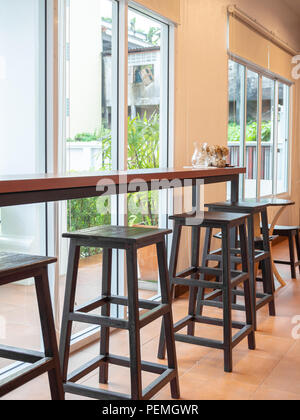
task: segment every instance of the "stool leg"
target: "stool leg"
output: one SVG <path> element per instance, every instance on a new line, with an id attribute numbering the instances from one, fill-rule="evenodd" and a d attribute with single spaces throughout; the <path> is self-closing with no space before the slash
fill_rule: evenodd
<path id="1" fill-rule="evenodd" d="M 41 277 L 35 277 L 35 285 L 39 310 L 40 319 L 44 346 L 45 357 L 53 358 L 54 364 L 54 368 L 48 372 L 49 382 L 52 400 L 64 400 L 64 393 L 60 369 L 58 349 L 57 344 L 55 327 L 52 308 L 47 269 L 43 268 Z"/>
<path id="2" fill-rule="evenodd" d="M 297 229 L 296 233 L 295 238 L 296 245 L 297 255 L 298 262 L 300 262 L 300 243 L 299 236 L 299 232 Z M 300 265 L 299 267 L 299 272 L 300 270 Z"/>
<path id="3" fill-rule="evenodd" d="M 250 280 L 250 276 L 244 284 L 245 305 L 246 317 L 246 321 L 247 325 L 252 325 L 253 328 L 252 333 L 248 335 L 248 346 L 250 350 L 255 350 L 256 346 L 255 340 L 253 308 L 253 301 L 251 295 Z M 239 229 L 240 235 L 240 242 L 242 262 L 242 271 L 247 273 L 249 273 L 249 261 L 247 249 L 247 242 L 246 229 L 245 225 L 240 225 Z"/>
<path id="4" fill-rule="evenodd" d="M 254 232 L 254 220 L 253 215 L 250 215 L 247 220 L 248 226 L 248 238 L 249 260 L 249 268 L 250 282 L 252 301 L 253 299 L 252 305 L 254 313 L 253 315 L 254 319 L 254 328 L 256 331 L 257 327 L 257 322 L 256 299 L 256 289 L 255 266 L 255 261 L 254 263 L 255 255 Z"/>
<path id="5" fill-rule="evenodd" d="M 177 265 L 180 246 L 180 241 L 182 230 L 182 226 L 175 220 L 174 228 L 172 244 L 171 251 L 170 264 L 169 271 L 169 275 L 171 286 L 171 298 L 173 298 L 174 290 L 174 285 L 172 281 L 172 278 L 176 277 L 177 269 Z M 161 360 L 165 359 L 166 345 L 165 341 L 164 324 L 164 319 L 162 322 L 159 345 L 157 358 Z"/>
<path id="6" fill-rule="evenodd" d="M 296 278 L 296 274 L 295 259 L 294 243 L 293 236 L 294 238 L 293 232 L 289 232 L 288 240 L 289 242 L 289 249 L 291 268 L 291 276 L 294 280 Z"/>
<path id="7" fill-rule="evenodd" d="M 142 386 L 141 363 L 140 335 L 139 320 L 138 291 L 137 253 L 137 249 L 135 246 L 131 246 L 126 252 L 127 270 L 128 300 L 129 326 L 130 356 L 131 389 L 131 398 L 134 400 L 142 400 Z"/>
<path id="8" fill-rule="evenodd" d="M 230 264 L 230 234 L 229 229 L 226 227 L 222 229 L 222 250 L 223 260 L 222 269 L 223 291 L 223 308 L 224 330 L 224 368 L 225 372 L 232 372 L 232 302 L 232 289 L 231 285 Z"/>
<path id="9" fill-rule="evenodd" d="M 169 277 L 167 265 L 167 259 L 165 243 L 164 241 L 157 244 L 157 253 L 159 269 L 162 300 L 162 304 L 166 304 L 169 305 L 169 312 L 163 316 L 164 322 L 164 328 L 168 359 L 168 368 L 176 371 L 176 377 L 170 382 L 172 398 L 176 399 L 180 398 L 179 382 L 178 377 L 178 370 L 176 352 L 174 333 L 173 325 L 172 302 L 171 293 L 170 295 Z"/>
<path id="10" fill-rule="evenodd" d="M 102 296 L 107 297 L 111 296 L 111 284 L 112 262 L 112 249 L 103 248 L 102 274 Z M 110 327 L 101 327 L 100 350 L 100 355 L 107 356 L 109 353 L 109 351 Z M 108 363 L 103 363 L 100 367 L 99 378 L 99 382 L 102 384 L 108 384 Z M 101 308 L 101 316 L 110 316 L 110 304 L 108 303 Z"/>
<path id="11" fill-rule="evenodd" d="M 210 252 L 211 246 L 212 233 L 212 229 L 208 228 L 206 228 L 205 238 L 204 243 L 202 258 L 202 267 L 207 267 L 208 263 L 207 262 L 207 258 Z M 198 289 L 197 304 L 197 308 L 196 312 L 197 316 L 202 316 L 203 312 L 203 306 L 201 302 L 203 299 L 204 301 L 205 293 L 205 289 L 201 287 Z M 205 280 L 205 274 L 201 274 L 200 276 L 200 280 Z"/>
<path id="12" fill-rule="evenodd" d="M 273 296 L 273 300 L 269 304 L 269 312 L 270 316 L 276 316 L 274 296 L 275 291 L 274 284 L 274 280 L 272 266 L 271 261 L 271 257 L 263 261 L 264 271 L 263 279 L 264 283 L 265 292 Z M 270 252 L 270 243 L 269 236 L 268 219 L 267 210 L 263 210 L 261 215 L 262 219 L 262 223 L 263 243 L 265 251 Z"/>
<path id="13" fill-rule="evenodd" d="M 199 252 L 200 254 L 200 241 L 201 231 L 200 227 L 196 226 L 192 228 L 192 236 L 191 245 L 192 249 L 191 266 L 199 268 L 200 263 L 199 258 L 200 260 Z M 195 318 L 196 312 L 196 306 L 198 287 L 190 287 L 189 306 L 189 315 Z M 195 335 L 195 322 L 191 321 L 188 325 L 187 330 L 187 334 L 193 336 Z M 199 276 L 197 273 L 191 276 L 192 279 L 198 280 Z"/>
<path id="14" fill-rule="evenodd" d="M 63 382 L 67 382 L 68 362 L 69 362 L 70 346 L 72 327 L 72 321 L 69 321 L 69 314 L 74 311 L 75 299 L 76 286 L 77 282 L 78 268 L 80 255 L 80 247 L 76 245 L 76 241 L 72 240 L 70 242 L 68 265 L 66 280 L 66 283 L 64 305 L 62 320 L 60 343 L 59 349 L 61 370 L 62 374 Z"/>

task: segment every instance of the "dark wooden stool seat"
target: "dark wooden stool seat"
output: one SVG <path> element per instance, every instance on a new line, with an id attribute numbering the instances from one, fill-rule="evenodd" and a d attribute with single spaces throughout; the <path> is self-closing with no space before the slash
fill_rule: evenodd
<path id="1" fill-rule="evenodd" d="M 176 215 L 169 218 L 174 221 L 174 231 L 170 264 L 171 295 L 173 293 L 175 285 L 189 286 L 190 291 L 188 315 L 174 325 L 175 339 L 177 341 L 224 350 L 224 368 L 226 372 L 232 372 L 232 349 L 248 336 L 248 344 L 250 349 L 255 349 L 255 342 L 254 325 L 249 275 L 246 230 L 245 226 L 247 214 L 236 214 L 217 212 L 205 212 L 203 218 L 186 214 Z M 217 228 L 222 230 L 222 251 L 220 268 L 212 268 L 205 265 L 200 266 L 199 256 L 200 246 L 200 236 L 202 227 L 210 230 Z M 182 228 L 186 226 L 192 227 L 191 266 L 181 272 L 177 273 L 178 257 Z M 243 295 L 245 299 L 246 323 L 232 321 L 232 309 L 236 309 L 232 303 L 233 288 L 240 284 L 244 285 Z M 195 337 L 195 323 L 212 325 L 223 327 L 224 333 L 224 341 Z M 223 319 L 210 318 L 198 313 L 197 304 L 211 306 L 223 309 Z M 235 227 L 239 229 L 241 241 L 241 247 L 238 251 L 230 249 L 230 230 Z M 159 359 L 163 359 L 165 355 L 165 338 L 164 325 L 162 325 L 158 354 Z M 231 270 L 231 260 L 236 255 L 241 255 L 242 271 Z M 205 288 L 213 289 L 214 298 L 222 296 L 222 302 L 212 301 L 210 296 L 203 297 Z M 205 275 L 215 276 L 216 282 L 205 280 Z M 187 335 L 177 333 L 187 326 Z M 232 328 L 241 330 L 232 337 Z"/>
<path id="2" fill-rule="evenodd" d="M 0 345 L 0 357 L 5 359 L 27 363 L 32 365 L 24 368 L 19 374 L 0 380 L 0 397 L 1 397 L 25 384 L 43 374 L 48 373 L 51 395 L 53 400 L 63 400 L 64 396 L 62 382 L 60 373 L 59 358 L 55 330 L 48 279 L 47 266 L 57 261 L 56 258 L 51 258 L 11 253 L 0 253 L 0 286 L 34 277 L 42 331 L 45 352 L 40 352 L 7 346 Z"/>
<path id="3" fill-rule="evenodd" d="M 70 246 L 66 287 L 60 346 L 61 365 L 65 392 L 81 395 L 100 400 L 147 400 L 151 398 L 166 385 L 170 382 L 172 398 L 180 398 L 179 388 L 177 362 L 173 326 L 173 319 L 169 283 L 165 242 L 165 236 L 172 231 L 162 229 L 109 226 L 101 226 L 62 235 L 66 238 L 70 238 Z M 74 307 L 80 250 L 80 246 L 103 248 L 102 287 L 102 296 L 77 308 Z M 82 367 L 68 375 L 68 368 L 72 325 L 74 321 L 101 326 L 100 355 Z M 156 244 L 159 269 L 162 299 L 161 303 L 138 299 L 138 282 L 137 249 Z M 168 358 L 168 366 L 141 361 L 140 330 L 162 316 L 166 327 Z M 108 381 L 108 368 L 109 364 L 130 368 L 131 376 L 131 394 L 127 395 L 100 389 L 96 389 L 77 384 L 76 382 L 94 370 L 99 368 L 99 382 L 105 385 Z M 126 251 L 128 297 L 115 296 L 111 294 L 112 249 L 121 249 Z M 126 358 L 114 355 L 109 352 L 109 328 L 128 329 L 130 345 L 130 357 Z M 128 307 L 128 320 L 115 318 L 110 315 L 111 303 Z M 159 375 L 157 379 L 144 390 L 142 388 L 142 370 Z M 87 314 L 92 311 L 101 307 L 101 316 Z M 144 314 L 140 315 L 140 309 L 149 310 Z"/>
<path id="4" fill-rule="evenodd" d="M 288 238 L 289 243 L 289 247 L 290 261 L 280 260 L 278 259 L 273 261 L 277 264 L 289 265 L 291 268 L 291 277 L 296 279 L 296 268 L 299 267 L 300 272 L 300 242 L 299 238 L 300 226 L 275 226 L 273 233 L 280 237 L 284 237 Z M 294 242 L 296 246 L 297 256 L 297 262 L 295 255 Z"/>
<path id="5" fill-rule="evenodd" d="M 207 204 L 206 207 L 211 211 L 215 211 L 239 213 L 248 213 L 247 221 L 248 233 L 248 245 L 250 269 L 250 279 L 254 311 L 254 320 L 255 330 L 257 327 L 257 311 L 267 304 L 269 307 L 269 312 L 270 316 L 275 316 L 274 282 L 272 268 L 270 246 L 269 230 L 267 210 L 267 204 L 263 202 L 257 202 L 253 200 L 247 200 L 234 203 L 229 201 Z M 211 242 L 212 232 L 207 230 L 205 246 L 203 252 L 203 265 L 207 264 L 214 256 L 214 254 L 218 254 L 219 249 L 211 253 Z M 256 284 L 255 265 L 259 263 L 262 269 L 263 289 L 263 293 L 258 293 L 256 289 Z M 261 218 L 262 228 L 262 237 L 255 238 L 254 227 L 254 218 L 257 214 Z M 238 239 L 236 229 L 231 231 L 231 248 L 238 248 Z M 234 265 L 240 264 L 241 260 L 238 258 L 233 261 Z M 258 246 L 259 241 L 262 241 L 262 247 Z"/>

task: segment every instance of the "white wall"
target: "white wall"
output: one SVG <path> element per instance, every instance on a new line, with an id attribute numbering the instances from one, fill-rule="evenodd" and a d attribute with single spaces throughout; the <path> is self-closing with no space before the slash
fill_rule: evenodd
<path id="1" fill-rule="evenodd" d="M 16 174 L 42 172 L 44 168 L 44 163 L 40 156 L 44 149 L 43 141 L 41 137 L 44 126 L 44 115 L 40 104 L 44 102 L 44 97 L 40 103 L 40 84 L 44 82 L 39 80 L 39 59 L 38 52 L 40 48 L 39 41 L 39 29 L 36 23 L 39 15 L 38 0 L 0 0 L 0 55 L 5 66 L 5 77 L 0 80 L 0 151 L 0 174 Z"/>
<path id="2" fill-rule="evenodd" d="M 39 8 L 40 0 L 0 0 L 0 53 L 2 65 L 4 70 L 0 79 L 0 175 L 44 173 L 44 146 L 45 142 L 44 133 L 45 128 L 44 117 L 44 98 L 43 93 L 44 81 L 40 79 L 39 75 L 44 73 L 43 67 L 44 63 L 43 47 L 44 41 L 40 39 L 39 14 L 45 12 Z M 44 249 L 44 206 L 21 206 L 23 207 L 3 208 L 1 214 L 0 248 L 15 251 L 25 251 L 37 253 Z"/>

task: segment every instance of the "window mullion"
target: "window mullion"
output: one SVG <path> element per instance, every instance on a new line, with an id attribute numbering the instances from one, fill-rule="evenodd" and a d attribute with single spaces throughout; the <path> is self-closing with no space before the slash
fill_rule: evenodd
<path id="1" fill-rule="evenodd" d="M 127 149 L 128 127 L 127 120 L 128 122 L 128 0 L 120 0 L 119 3 L 119 63 L 118 67 L 119 93 L 119 125 L 118 148 L 119 152 L 118 157 L 118 169 L 123 170 L 127 168 Z"/>
<path id="2" fill-rule="evenodd" d="M 118 142 L 117 146 L 118 152 L 117 170 L 123 170 L 127 169 L 128 126 L 128 0 L 119 0 L 118 13 L 119 24 L 118 27 L 119 34 L 118 35 L 118 92 Z M 117 251 L 117 287 L 116 294 L 122 295 L 126 295 L 125 286 L 125 256 L 124 251 Z M 117 196 L 117 225 L 124 226 L 127 222 L 127 194 L 123 194 Z M 118 311 L 117 316 L 124 317 L 124 307 L 118 305 Z"/>
<path id="3" fill-rule="evenodd" d="M 277 183 L 278 161 L 278 152 L 277 154 L 278 148 L 278 119 L 279 95 L 279 84 L 277 80 L 275 82 L 275 91 L 274 112 L 274 138 L 273 159 L 273 163 L 274 161 L 273 168 L 273 195 L 275 196 L 277 193 Z"/>
<path id="4" fill-rule="evenodd" d="M 247 160 L 246 139 L 247 118 L 247 74 L 248 70 L 245 66 L 244 77 L 244 104 L 243 108 L 244 112 L 243 117 L 243 124 L 241 132 L 242 152 L 242 158 L 241 162 L 243 162 L 242 166 L 246 167 L 247 163 L 246 158 Z M 246 175 L 244 175 L 243 178 L 243 186 L 242 197 L 245 198 L 245 193 Z"/>
<path id="5" fill-rule="evenodd" d="M 262 76 L 260 76 L 259 79 L 258 101 L 258 118 L 257 131 L 258 129 L 257 136 L 257 155 L 256 159 L 257 161 L 257 198 L 260 198 L 261 194 L 261 138 L 262 116 L 262 103 L 263 99 L 262 90 Z"/>

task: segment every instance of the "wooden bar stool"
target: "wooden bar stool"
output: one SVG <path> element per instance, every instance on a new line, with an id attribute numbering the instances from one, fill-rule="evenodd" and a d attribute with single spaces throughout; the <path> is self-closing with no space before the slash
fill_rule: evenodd
<path id="1" fill-rule="evenodd" d="M 53 400 L 64 400 L 64 395 L 60 371 L 58 351 L 55 330 L 49 286 L 47 268 L 48 265 L 56 262 L 56 258 L 50 258 L 10 253 L 0 253 L 0 286 L 34 277 L 42 331 L 44 346 L 44 352 L 31 351 L 13 347 L 5 346 L 0 345 L 0 357 L 7 359 L 32 364 L 28 367 L 24 367 L 18 375 L 14 375 L 0 381 L 0 397 L 20 387 L 44 373 L 48 373 L 51 395 Z"/>
<path id="2" fill-rule="evenodd" d="M 300 272 L 300 242 L 299 238 L 300 226 L 275 226 L 273 234 L 280 237 L 284 237 L 288 238 L 289 244 L 290 261 L 278 260 L 280 259 L 274 260 L 274 264 L 278 264 L 289 265 L 291 268 L 291 278 L 296 279 L 297 277 L 296 272 L 296 268 L 299 267 Z M 297 261 L 296 261 L 294 244 L 296 245 L 297 257 Z"/>
<path id="3" fill-rule="evenodd" d="M 262 202 L 256 202 L 252 200 L 248 200 L 232 203 L 228 201 L 224 202 L 207 204 L 206 206 L 210 211 L 214 211 L 240 213 L 248 213 L 247 221 L 248 233 L 248 245 L 250 269 L 250 279 L 254 311 L 254 322 L 255 330 L 257 327 L 257 311 L 267 304 L 269 307 L 269 312 L 270 316 L 276 316 L 275 308 L 274 285 L 271 257 L 269 231 L 267 209 L 267 204 Z M 212 231 L 207 230 L 206 235 L 202 264 L 205 265 L 214 258 L 214 254 L 218 254 L 219 250 L 210 251 L 211 243 Z M 256 291 L 256 267 L 261 264 L 263 277 L 263 294 Z M 262 234 L 262 249 L 256 249 L 256 240 L 261 241 L 260 230 L 260 226 L 258 223 L 258 234 L 255 228 L 255 220 L 261 218 Z M 233 242 L 236 248 L 238 245 L 238 239 L 236 235 Z M 234 260 L 234 264 L 241 264 L 240 258 Z M 233 291 L 236 295 L 239 292 Z M 231 235 L 235 232 L 232 230 Z"/>
<path id="4" fill-rule="evenodd" d="M 224 351 L 224 369 L 227 373 L 232 371 L 232 352 L 234 347 L 247 337 L 249 349 L 255 350 L 255 339 L 249 277 L 247 243 L 245 223 L 247 215 L 243 214 L 231 214 L 212 212 L 205 212 L 203 220 L 187 214 L 176 215 L 169 218 L 175 222 L 170 267 L 171 294 L 173 294 L 175 285 L 189 286 L 190 291 L 188 315 L 174 325 L 175 339 L 177 341 L 219 349 Z M 221 268 L 210 268 L 206 266 L 200 266 L 199 259 L 200 238 L 201 228 L 207 228 L 210 232 L 213 228 L 222 229 L 222 245 Z M 191 266 L 180 273 L 177 272 L 178 257 L 182 228 L 187 226 L 192 227 L 192 248 Z M 240 284 L 244 284 L 244 290 L 246 317 L 246 323 L 232 321 L 232 288 Z M 223 327 L 224 340 L 221 341 L 195 337 L 195 323 L 212 325 Z M 196 314 L 197 291 L 201 297 L 201 305 L 213 306 L 223 309 L 223 319 L 211 318 Z M 235 228 L 239 229 L 241 240 L 241 248 L 237 250 L 230 250 L 230 229 Z M 216 290 L 216 296 L 223 296 L 223 302 L 213 302 L 203 298 L 203 292 L 205 288 Z M 165 358 L 165 332 L 163 323 L 162 327 L 158 353 L 160 359 Z M 235 254 L 240 254 L 242 261 L 242 271 L 231 270 L 231 260 Z M 216 282 L 208 281 L 204 279 L 205 274 L 216 277 Z M 188 328 L 186 335 L 176 333 L 186 327 Z M 232 334 L 232 328 L 241 330 L 233 338 Z"/>
<path id="5" fill-rule="evenodd" d="M 165 236 L 172 231 L 152 228 L 142 228 L 110 226 L 102 226 L 62 235 L 66 238 L 70 238 L 70 247 L 60 345 L 61 366 L 65 392 L 71 393 L 102 400 L 148 400 L 170 382 L 172 398 L 180 398 L 179 389 L 177 363 L 173 328 L 173 321 L 169 283 L 165 242 Z M 74 308 L 79 259 L 81 246 L 88 247 L 103 248 L 102 289 L 102 296 L 80 307 Z M 68 366 L 70 350 L 71 332 L 73 321 L 101 326 L 101 334 L 100 355 L 68 376 Z M 161 303 L 138 299 L 138 282 L 137 249 L 156 244 L 159 268 L 162 299 Z M 168 356 L 168 366 L 141 361 L 140 330 L 162 316 L 166 327 L 166 337 Z M 100 372 L 99 382 L 105 385 L 108 381 L 108 364 L 131 368 L 131 394 L 127 395 L 99 389 L 90 388 L 75 383 L 80 379 L 95 369 L 99 368 Z M 127 272 L 128 298 L 111 295 L 112 249 L 126 250 Z M 109 349 L 109 331 L 110 327 L 129 330 L 130 352 L 130 358 L 121 357 L 110 354 Z M 110 304 L 128 306 L 128 320 L 110 317 Z M 142 370 L 159 375 L 159 377 L 143 391 L 142 386 Z M 101 307 L 101 316 L 89 315 L 87 313 Z M 139 313 L 139 308 L 151 311 L 143 315 Z"/>

